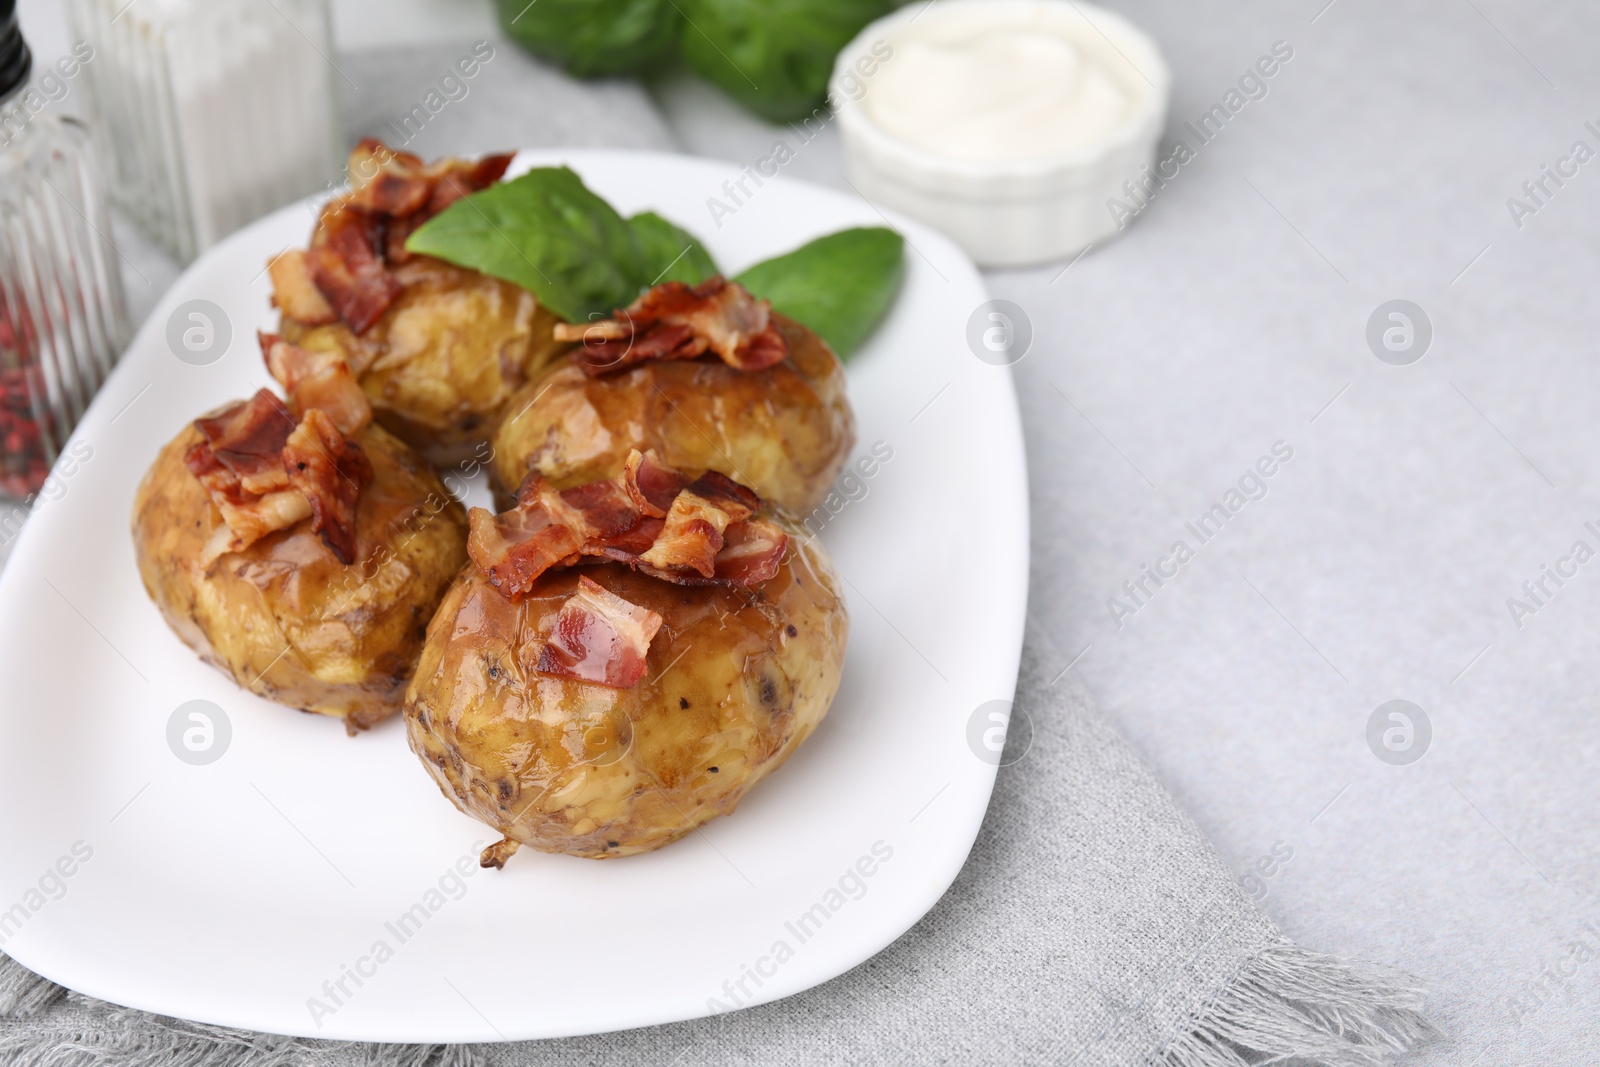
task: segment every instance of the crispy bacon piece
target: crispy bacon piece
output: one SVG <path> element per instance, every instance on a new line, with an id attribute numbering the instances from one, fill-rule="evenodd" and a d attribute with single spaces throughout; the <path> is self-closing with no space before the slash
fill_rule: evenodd
<path id="1" fill-rule="evenodd" d="M 424 164 L 420 158 L 410 153 L 393 151 L 374 138 L 362 139 L 352 152 L 348 162 L 348 171 L 353 190 L 345 203 L 362 211 L 394 217 L 407 216 L 425 207 L 432 193 L 432 183 L 423 173 Z"/>
<path id="2" fill-rule="evenodd" d="M 353 193 L 348 203 L 353 207 L 373 213 L 398 218 L 408 217 L 426 205 L 432 193 L 431 183 L 419 174 L 395 173 L 386 168 L 374 180 Z"/>
<path id="3" fill-rule="evenodd" d="M 343 356 L 336 352 L 315 352 L 283 342 L 277 335 L 259 332 L 258 338 L 268 369 L 288 393 L 296 410 L 302 413 L 312 408 L 325 411 L 344 434 L 353 434 L 371 422 L 372 412 L 370 403 Z"/>
<path id="4" fill-rule="evenodd" d="M 628 536 L 636 531 L 641 517 L 627 490 L 616 481 L 603 481 L 559 491 L 541 478 L 530 477 L 519 490 L 517 507 L 496 516 L 478 507 L 469 512 L 468 553 L 492 584 L 512 599 L 524 595 L 544 571 L 582 555 L 603 555 L 605 548 L 638 543 Z M 638 551 L 648 549 L 650 542 L 645 542 Z"/>
<path id="5" fill-rule="evenodd" d="M 291 250 L 283 253 L 270 263 L 268 269 L 273 288 L 273 304 L 287 317 L 307 326 L 325 325 L 338 321 L 339 315 L 314 283 L 304 250 Z"/>
<path id="6" fill-rule="evenodd" d="M 689 486 L 689 480 L 677 472 L 660 464 L 652 452 L 641 453 L 635 448 L 625 462 L 624 483 L 639 510 L 645 515 L 656 518 L 664 518 L 678 493 Z"/>
<path id="7" fill-rule="evenodd" d="M 353 208 L 341 207 L 323 215 L 323 232 L 307 254 L 307 263 L 313 280 L 347 326 L 357 334 L 363 334 L 379 318 L 398 294 L 402 286 L 387 271 L 378 251 L 381 246 L 382 220 L 373 220 Z"/>
<path id="8" fill-rule="evenodd" d="M 249 502 L 249 498 L 287 487 L 280 458 L 281 450 L 295 426 L 294 419 L 281 400 L 268 390 L 260 389 L 250 400 L 231 405 L 217 415 L 196 420 L 194 424 L 204 438 L 185 455 L 186 464 L 214 498 L 221 494 L 229 503 L 240 505 Z"/>
<path id="9" fill-rule="evenodd" d="M 287 472 L 290 486 L 301 493 L 309 503 L 313 528 L 342 564 L 349 565 L 356 559 L 356 515 L 360 492 L 374 477 L 373 467 L 360 446 L 347 439 L 330 415 L 319 408 L 308 408 L 282 450 L 282 463 Z"/>
<path id="10" fill-rule="evenodd" d="M 587 554 L 596 555 L 632 566 L 643 571 L 649 568 L 639 563 L 639 557 L 651 549 L 664 530 L 665 524 L 664 519 L 652 517 L 641 517 L 637 524 L 628 530 L 597 543 Z"/>
<path id="11" fill-rule="evenodd" d="M 500 180 L 514 158 L 512 153 L 488 155 L 476 160 L 446 158 L 427 163 L 412 153 L 391 149 L 376 138 L 364 138 L 352 151 L 348 161 L 348 171 L 353 190 L 347 202 L 361 210 L 395 218 L 420 215 L 423 220 L 437 214 L 461 197 L 484 189 Z"/>
<path id="12" fill-rule="evenodd" d="M 220 510 L 228 536 L 218 536 L 214 546 L 208 546 L 206 563 L 222 552 L 239 550 L 276 529 L 282 529 L 310 515 L 309 503 L 291 488 L 281 457 L 283 448 L 294 429 L 294 418 L 275 395 L 263 388 L 248 401 L 235 403 L 216 415 L 194 421 L 203 438 L 185 453 L 185 463 Z"/>
<path id="13" fill-rule="evenodd" d="M 561 521 L 587 530 L 592 538 L 608 539 L 624 534 L 636 525 L 640 516 L 627 489 L 616 480 L 591 483 L 556 492 L 543 482 L 539 502 Z"/>
<path id="14" fill-rule="evenodd" d="M 719 576 L 720 559 L 726 543 L 725 534 L 744 524 L 760 507 L 760 500 L 751 490 L 714 471 L 708 471 L 675 496 L 665 519 L 663 529 L 648 551 L 639 554 L 639 560 L 650 573 L 682 574 L 690 569 L 711 581 Z M 745 574 L 744 569 L 734 568 L 728 574 Z"/>
<path id="15" fill-rule="evenodd" d="M 368 137 L 360 140 L 347 157 L 347 176 L 352 189 L 358 193 L 369 186 L 386 173 L 405 176 L 421 170 L 424 165 L 422 160 L 414 154 L 390 148 L 379 139 Z"/>
<path id="16" fill-rule="evenodd" d="M 670 570 L 681 567 L 692 569 L 707 579 L 715 577 L 715 561 L 724 544 L 723 533 L 730 521 L 729 514 L 691 490 L 685 490 L 676 497 L 666 518 L 662 532 L 649 549 L 638 557 L 641 562 L 660 570 Z"/>
<path id="17" fill-rule="evenodd" d="M 224 520 L 201 551 L 200 564 L 206 568 L 222 554 L 241 550 L 270 533 L 290 527 L 310 517 L 312 513 L 310 503 L 303 493 L 289 488 L 252 499 L 248 504 L 234 505 L 213 497 Z"/>
<path id="18" fill-rule="evenodd" d="M 273 438 L 284 425 L 292 431 L 292 421 L 279 420 L 277 407 L 262 400 L 262 395 L 275 404 L 276 398 L 264 390 L 249 402 L 239 402 L 219 415 L 196 423 L 205 438 L 186 451 L 185 463 L 206 490 L 224 520 L 202 553 L 202 565 L 208 566 L 221 553 L 240 550 L 273 531 L 287 527 L 310 516 L 310 504 L 302 494 L 291 489 L 281 459 L 281 445 L 273 448 Z M 212 443 L 212 439 L 227 445 L 220 457 Z"/>
<path id="19" fill-rule="evenodd" d="M 578 591 L 563 604 L 535 668 L 541 673 L 623 689 L 636 685 L 647 674 L 649 645 L 664 621 L 660 615 L 617 596 L 585 576 L 579 578 Z"/>
<path id="20" fill-rule="evenodd" d="M 194 424 L 223 462 L 236 465 L 239 461 L 270 454 L 281 448 L 295 424 L 292 415 L 279 398 L 269 390 L 261 389 L 247 401 L 235 403 L 216 415 L 197 419 Z"/>
<path id="21" fill-rule="evenodd" d="M 477 508 L 469 513 L 468 554 L 488 580 L 512 600 L 525 595 L 546 570 L 606 558 L 670 582 L 688 585 L 716 584 L 752 587 L 772 578 L 787 546 L 787 535 L 775 523 L 755 517 L 762 504 L 754 492 L 713 471 L 693 481 L 659 463 L 653 456 L 634 451 L 620 477 L 558 491 L 538 476 L 531 476 L 519 490 L 516 507 L 498 516 Z"/>
<path id="22" fill-rule="evenodd" d="M 384 260 L 391 267 L 406 263 L 415 257 L 404 245 L 411 234 L 427 220 L 419 214 L 413 216 L 390 219 L 386 225 L 383 252 Z"/>
<path id="23" fill-rule="evenodd" d="M 508 598 L 516 599 L 525 594 L 546 570 L 578 554 L 586 540 L 580 530 L 553 520 L 543 508 L 519 506 L 499 515 L 474 506 L 469 512 L 468 553 L 485 577 Z"/>
<path id="24" fill-rule="evenodd" d="M 717 472 L 709 470 L 688 486 L 688 491 L 697 495 L 728 514 L 732 522 L 745 519 L 760 509 L 761 499 L 750 489 Z"/>
<path id="25" fill-rule="evenodd" d="M 317 407 L 307 408 L 298 426 L 288 408 L 271 392 L 262 388 L 248 401 L 235 403 L 214 416 L 198 419 L 193 423 L 203 438 L 185 453 L 185 463 L 218 508 L 224 523 L 204 550 L 202 563 L 208 564 L 224 552 L 239 551 L 268 534 L 309 518 L 332 551 L 346 564 L 353 561 L 355 510 L 361 489 L 374 478 L 370 462 L 357 445 L 347 440 L 332 416 Z"/>
<path id="26" fill-rule="evenodd" d="M 716 556 L 714 572 L 718 580 L 747 587 L 754 587 L 774 577 L 787 547 L 788 536 L 779 526 L 764 519 L 754 518 L 730 525 L 724 535 L 724 546 Z"/>
<path id="27" fill-rule="evenodd" d="M 695 287 L 674 280 L 653 287 L 626 309 L 619 309 L 611 320 L 589 324 L 557 324 L 554 334 L 557 340 L 582 342 L 571 356 L 588 377 L 598 377 L 650 360 L 692 359 L 711 351 L 731 367 L 745 371 L 761 370 L 782 361 L 788 355 L 787 342 L 770 322 L 770 303 L 756 298 L 742 286 L 716 275 Z"/>
<path id="28" fill-rule="evenodd" d="M 477 160 L 442 159 L 428 164 L 414 154 L 392 150 L 376 139 L 366 138 L 351 152 L 347 168 L 353 191 L 327 204 L 308 252 L 283 254 L 273 265 L 274 300 L 287 317 L 312 326 L 342 320 L 353 332 L 363 335 L 391 304 L 402 287 L 387 268 L 411 259 L 404 242 L 417 227 L 465 195 L 479 191 L 500 180 L 513 158 L 511 154 L 490 155 Z"/>
<path id="29" fill-rule="evenodd" d="M 431 218 L 464 196 L 487 188 L 500 180 L 514 158 L 514 153 L 487 155 L 476 161 L 458 160 L 442 160 L 432 166 L 438 168 L 431 195 L 423 212 L 424 218 Z"/>
<path id="30" fill-rule="evenodd" d="M 408 262 L 414 255 L 405 248 L 405 242 L 416 229 L 462 197 L 486 188 L 500 179 L 514 157 L 511 153 L 484 157 L 476 162 L 455 159 L 441 160 L 423 167 L 421 173 L 431 190 L 425 203 L 418 209 L 404 215 L 395 215 L 388 220 L 385 244 L 385 258 L 391 266 Z"/>

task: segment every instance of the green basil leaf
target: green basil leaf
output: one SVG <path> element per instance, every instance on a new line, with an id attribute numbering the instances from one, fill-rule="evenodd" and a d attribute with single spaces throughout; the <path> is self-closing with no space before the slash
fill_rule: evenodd
<path id="1" fill-rule="evenodd" d="M 903 238 L 893 230 L 877 227 L 849 229 L 819 238 L 787 254 L 754 265 L 735 278 L 755 295 L 769 300 L 775 309 L 807 326 L 823 337 L 841 358 L 847 357 L 863 342 L 891 306 L 903 278 Z"/>
<path id="2" fill-rule="evenodd" d="M 811 115 L 822 105 L 836 55 L 866 24 L 896 8 L 896 0 L 677 0 L 686 20 L 680 50 L 692 68 L 741 103 L 769 120 L 788 123 Z"/>
<path id="3" fill-rule="evenodd" d="M 533 292 L 543 304 L 569 321 L 580 322 L 630 304 L 650 275 L 635 229 L 567 167 L 537 168 L 519 177 L 462 198 L 412 233 L 405 244 L 408 251 L 435 257 L 516 283 Z"/>
<path id="4" fill-rule="evenodd" d="M 670 54 L 677 40 L 681 18 L 670 0 L 497 0 L 499 19 L 504 31 L 528 51 L 557 63 L 579 77 L 625 74 L 650 68 Z"/>
<path id="5" fill-rule="evenodd" d="M 713 259 L 697 238 L 652 211 L 625 220 L 566 167 L 540 168 L 457 201 L 410 235 L 406 249 L 513 282 L 533 292 L 544 305 L 572 323 L 605 316 L 631 303 L 642 289 L 669 279 L 695 284 L 719 271 Z M 842 358 L 855 350 L 891 306 L 903 274 L 903 237 L 886 228 L 857 228 L 825 236 L 789 253 L 753 266 L 735 279 L 783 313 L 817 331 Z"/>
<path id="6" fill-rule="evenodd" d="M 673 280 L 694 285 L 720 272 L 715 261 L 697 238 L 654 212 L 643 212 L 628 219 L 638 239 L 646 263 L 645 285 L 650 286 Z"/>

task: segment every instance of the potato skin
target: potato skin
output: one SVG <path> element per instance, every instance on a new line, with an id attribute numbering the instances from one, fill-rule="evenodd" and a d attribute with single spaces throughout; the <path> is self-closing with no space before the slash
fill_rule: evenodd
<path id="1" fill-rule="evenodd" d="M 363 489 L 357 508 L 357 563 L 343 566 L 306 522 L 272 533 L 239 552 L 224 554 L 207 570 L 199 563 L 203 549 L 222 519 L 205 490 L 182 462 L 185 451 L 202 438 L 192 424 L 164 447 L 137 489 L 132 524 L 137 563 L 147 591 L 179 638 L 243 687 L 279 703 L 344 720 L 351 731 L 368 727 L 399 710 L 433 610 L 465 561 L 465 513 L 420 455 L 374 425 L 354 435 L 374 468 L 375 480 Z"/>
<path id="2" fill-rule="evenodd" d="M 838 687 L 849 621 L 831 564 L 818 544 L 791 527 L 790 547 L 776 577 L 753 591 L 672 585 L 612 563 L 548 572 L 520 604 L 507 600 L 472 567 L 463 572 L 434 617 L 405 708 L 410 745 L 455 806 L 518 841 L 542 851 L 599 859 L 636 854 L 670 843 L 717 815 L 731 813 L 746 791 L 790 756 L 824 717 Z M 656 611 L 666 621 L 650 646 L 646 679 L 627 691 L 535 673 L 533 669 L 556 612 L 582 575 L 622 597 Z"/>
<path id="3" fill-rule="evenodd" d="M 519 286 L 428 257 L 417 257 L 393 269 L 403 288 L 393 303 L 365 334 L 358 336 L 342 323 L 310 327 L 284 316 L 279 330 L 287 342 L 315 351 L 343 353 L 371 401 L 377 421 L 401 439 L 436 459 L 449 459 L 460 446 L 489 438 L 509 397 L 524 381 L 568 346 L 553 340 L 552 327 L 559 319 Z"/>
<path id="4" fill-rule="evenodd" d="M 790 344 L 788 359 L 764 371 L 740 372 L 713 358 L 646 363 L 613 375 L 590 380 L 570 360 L 559 359 L 512 396 L 494 440 L 494 471 L 501 494 L 514 492 L 530 469 L 562 488 L 616 475 L 632 449 L 655 450 L 664 464 L 694 475 L 713 469 L 753 489 L 761 498 L 796 514 L 811 512 L 828 492 L 855 442 L 855 427 L 841 364 L 820 336 L 775 312 L 771 319 Z"/>

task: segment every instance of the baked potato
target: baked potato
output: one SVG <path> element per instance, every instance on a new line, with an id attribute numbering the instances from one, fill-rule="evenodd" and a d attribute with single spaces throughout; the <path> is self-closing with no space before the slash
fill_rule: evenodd
<path id="1" fill-rule="evenodd" d="M 465 193 L 481 190 L 499 179 L 512 157 L 500 154 L 477 161 L 442 160 L 431 164 L 368 139 L 352 152 L 349 167 L 352 191 L 323 207 L 308 249 L 288 251 L 269 264 L 274 303 L 281 315 L 279 331 L 288 342 L 310 350 L 343 355 L 368 397 L 380 424 L 437 460 L 453 459 L 463 446 L 487 439 L 512 393 L 533 373 L 567 347 L 551 338 L 557 317 L 527 291 L 511 283 L 405 250 L 405 240 L 413 230 Z"/>
<path id="2" fill-rule="evenodd" d="M 787 357 L 759 369 L 742 369 L 710 354 L 691 359 L 646 360 L 607 374 L 591 375 L 580 358 L 556 360 L 513 395 L 493 439 L 495 479 L 502 494 L 514 491 L 531 471 L 562 487 L 616 475 L 631 450 L 654 451 L 667 465 L 690 472 L 716 471 L 752 488 L 761 498 L 798 515 L 812 511 L 829 491 L 855 443 L 855 426 L 842 365 L 824 341 L 810 329 L 773 312 L 770 324 L 786 344 Z"/>
<path id="3" fill-rule="evenodd" d="M 313 363 L 310 354 L 277 343 L 273 353 L 296 367 L 298 395 L 294 414 L 267 390 L 194 422 L 163 447 L 137 489 L 131 523 L 137 563 L 146 590 L 180 639 L 243 687 L 279 703 L 344 720 L 350 733 L 370 726 L 399 709 L 435 607 L 466 560 L 466 514 L 422 456 L 375 424 L 341 362 Z"/>
<path id="4" fill-rule="evenodd" d="M 730 526 L 712 580 L 669 576 L 640 560 L 672 564 L 650 551 L 636 554 L 648 535 L 627 551 L 626 522 L 610 522 L 608 546 L 585 546 L 589 566 L 561 565 L 514 580 L 507 570 L 484 565 L 479 535 L 490 525 L 485 512 L 473 509 L 473 564 L 461 573 L 432 620 L 406 703 L 405 722 L 411 747 L 455 806 L 505 835 L 481 857 L 484 866 L 500 866 L 520 845 L 597 860 L 631 855 L 668 845 L 717 815 L 730 814 L 748 790 L 787 759 L 824 718 L 839 684 L 849 623 L 838 580 L 822 547 L 790 520 L 763 510 L 753 522 L 776 537 L 761 544 L 776 547 L 749 582 L 725 581 L 722 560 L 734 549 L 739 523 Z M 614 516 L 587 488 L 567 491 L 566 503 Z M 506 529 L 531 530 L 546 518 L 502 518 Z M 659 547 L 674 529 L 671 508 Z"/>

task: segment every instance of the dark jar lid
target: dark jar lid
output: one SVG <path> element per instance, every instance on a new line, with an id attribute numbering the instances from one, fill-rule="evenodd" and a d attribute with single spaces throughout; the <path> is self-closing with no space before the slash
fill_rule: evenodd
<path id="1" fill-rule="evenodd" d="M 22 35 L 16 12 L 16 0 L 0 0 L 0 99 L 9 96 L 26 83 L 31 72 L 31 53 Z"/>

